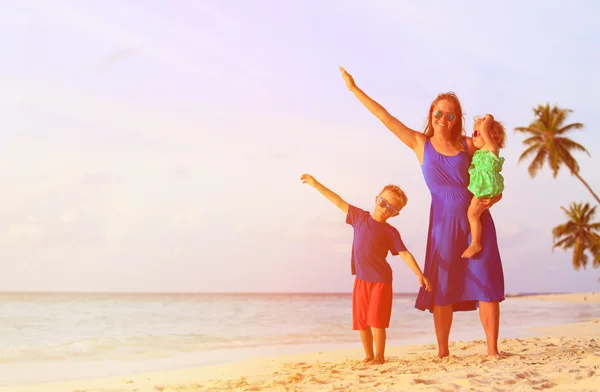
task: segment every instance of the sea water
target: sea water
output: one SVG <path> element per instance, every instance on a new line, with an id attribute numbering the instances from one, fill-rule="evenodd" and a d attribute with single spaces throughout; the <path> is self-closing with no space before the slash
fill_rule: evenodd
<path id="1" fill-rule="evenodd" d="M 122 375 L 132 373 L 211 365 L 255 357 L 361 347 L 358 333 L 352 330 L 351 294 L 118 294 L 0 293 L 0 386 L 39 382 Z M 600 306 L 593 305 L 507 299 L 502 305 L 501 337 L 533 336 L 532 328 L 588 320 L 600 316 Z M 415 294 L 396 294 L 388 336 L 389 344 L 435 344 L 432 315 L 414 308 Z M 485 339 L 476 311 L 455 313 L 451 340 Z"/>

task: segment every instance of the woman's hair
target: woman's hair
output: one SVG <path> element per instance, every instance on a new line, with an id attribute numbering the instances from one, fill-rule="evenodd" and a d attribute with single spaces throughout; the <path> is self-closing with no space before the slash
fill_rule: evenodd
<path id="1" fill-rule="evenodd" d="M 408 200 L 406 195 L 404 191 L 398 186 L 397 185 L 389 184 L 384 187 L 380 193 L 381 194 L 386 191 L 388 191 L 393 195 L 395 199 L 397 199 L 399 205 L 399 210 L 400 210 L 406 206 Z"/>
<path id="2" fill-rule="evenodd" d="M 454 92 L 446 92 L 438 95 L 431 104 L 428 114 L 426 126 L 423 134 L 428 137 L 433 136 L 434 132 L 432 121 L 432 114 L 437 103 L 444 100 L 454 103 L 456 113 L 454 113 L 456 117 L 451 130 L 450 141 L 455 148 L 460 151 L 465 151 L 465 147 L 463 144 L 462 140 L 465 134 L 464 129 L 464 115 L 458 98 Z"/>
<path id="3" fill-rule="evenodd" d="M 498 148 L 503 148 L 505 144 L 506 140 L 506 134 L 505 129 L 502 123 L 498 121 L 494 120 L 492 127 L 493 135 L 491 135 L 495 140 L 498 146 Z"/>

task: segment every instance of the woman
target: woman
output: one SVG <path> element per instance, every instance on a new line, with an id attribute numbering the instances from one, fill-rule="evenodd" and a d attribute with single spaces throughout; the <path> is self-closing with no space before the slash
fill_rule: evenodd
<path id="1" fill-rule="evenodd" d="M 488 356 L 500 357 L 497 346 L 500 314 L 499 302 L 504 300 L 504 280 L 494 224 L 490 213 L 486 210 L 481 216 L 483 250 L 471 259 L 460 258 L 463 252 L 468 246 L 469 226 L 467 212 L 472 196 L 467 189 L 469 182 L 468 168 L 475 149 L 471 139 L 464 136 L 463 125 L 463 115 L 459 100 L 454 93 L 440 94 L 431 104 L 424 134 L 409 128 L 393 116 L 356 86 L 352 76 L 340 67 L 346 85 L 366 108 L 372 113 L 407 146 L 416 154 L 432 198 L 424 272 L 432 284 L 432 292 L 420 290 L 414 307 L 432 312 L 438 345 L 438 354 L 440 358 L 449 356 L 448 342 L 454 311 L 471 311 L 479 307 L 480 318 L 486 335 Z M 502 195 L 482 201 L 488 208 L 499 201 Z"/>

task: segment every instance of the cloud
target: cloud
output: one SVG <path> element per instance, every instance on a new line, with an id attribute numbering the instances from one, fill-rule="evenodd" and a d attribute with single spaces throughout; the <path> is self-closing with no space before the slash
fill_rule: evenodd
<path id="1" fill-rule="evenodd" d="M 141 13 L 137 10 L 128 8 L 125 4 L 119 8 L 118 17 L 111 8 L 107 15 L 101 5 L 87 5 L 87 10 L 81 5 L 69 5 L 64 2 L 55 2 L 51 5 L 38 1 L 38 10 L 46 21 L 58 22 L 57 27 L 61 29 L 69 26 L 78 33 L 83 32 L 95 37 L 129 49 L 121 49 L 109 57 L 110 64 L 130 56 L 135 52 L 141 57 L 146 57 L 175 71 L 193 76 L 197 81 L 201 79 L 206 89 L 207 85 L 225 87 L 232 92 L 254 91 L 256 97 L 261 91 L 261 84 L 252 74 L 252 69 L 241 65 L 227 48 L 238 41 L 232 40 L 230 45 L 223 45 L 222 40 L 226 37 L 221 34 L 218 40 L 206 29 L 205 24 L 192 24 L 181 26 L 182 20 L 174 21 L 160 14 L 161 10 L 154 10 L 156 15 L 161 15 L 158 19 L 154 17 L 152 11 Z M 200 9 L 209 9 L 206 5 L 200 6 L 192 4 L 189 8 L 182 9 L 182 12 L 196 12 Z M 116 22 L 124 15 L 128 24 Z M 83 70 L 89 70 L 89 66 Z"/>
<path id="2" fill-rule="evenodd" d="M 68 6 L 64 3 L 54 2 L 50 5 L 42 2 L 38 2 L 41 11 L 46 18 L 53 18 L 62 23 L 67 23 L 86 31 L 111 40 L 121 45 L 129 46 L 144 41 L 144 37 L 139 34 L 117 26 L 72 7 Z M 218 78 L 223 79 L 223 77 L 213 70 L 209 70 L 192 63 L 182 56 L 150 43 L 146 43 L 143 48 L 144 52 L 153 58 L 172 66 L 179 70 L 191 73 L 195 75 L 213 79 Z"/>
<path id="3" fill-rule="evenodd" d="M 324 260 L 335 260 L 321 275 L 327 289 L 347 291 L 346 280 L 339 278 L 340 265 L 347 267 L 353 233 L 340 211 L 316 192 L 300 184 L 299 175 L 309 171 L 353 204 L 369 210 L 375 194 L 385 183 L 399 183 L 408 193 L 410 203 L 394 223 L 419 261 L 425 250 L 430 197 L 413 153 L 393 136 L 345 90 L 336 68 L 338 59 L 348 59 L 364 87 L 409 125 L 420 130 L 431 98 L 442 89 L 456 89 L 468 111 L 487 111 L 490 104 L 510 123 L 526 124 L 531 118 L 531 107 L 540 99 L 559 99 L 583 114 L 576 118 L 595 130 L 593 90 L 598 82 L 590 71 L 598 67 L 597 52 L 590 49 L 599 32 L 593 23 L 575 24 L 572 16 L 582 11 L 574 6 L 546 18 L 531 18 L 534 6 L 514 4 L 508 9 L 474 3 L 467 5 L 346 2 L 280 6 L 274 15 L 248 2 L 235 7 L 207 3 L 147 4 L 141 13 L 132 2 L 115 8 L 103 3 L 37 3 L 36 24 L 21 32 L 18 22 L 6 27 L 7 35 L 23 34 L 31 44 L 28 68 L 16 61 L 1 64 L 5 81 L 1 90 L 3 139 L 0 178 L 6 191 L 0 209 L 0 259 L 9 261 L 0 282 L 5 287 L 164 289 L 174 287 L 196 290 L 274 287 L 267 280 L 274 275 L 287 277 L 276 286 L 288 290 L 301 290 Z M 558 207 L 586 190 L 568 178 L 555 181 L 545 175 L 533 182 L 513 161 L 517 142 L 507 148 L 507 193 L 494 211 L 508 283 L 530 288 L 552 286 L 570 268 L 568 253 L 551 252 L 549 229 L 564 219 Z M 89 58 L 96 63 L 117 62 L 101 72 L 74 69 Z M 481 12 L 514 22 L 512 28 L 491 28 Z M 331 21 L 306 33 L 306 22 L 316 13 Z M 530 282 L 534 272 L 556 269 L 546 282 Z M 446 38 L 431 34 L 433 24 L 448 32 Z M 584 177 L 594 184 L 593 161 L 588 159 L 590 176 Z M 599 143 L 593 133 L 587 133 L 590 148 Z M 355 29 L 357 21 L 366 27 L 359 32 Z"/>
<path id="4" fill-rule="evenodd" d="M 122 179 L 117 176 L 112 175 L 107 173 L 88 173 L 90 174 L 85 174 L 77 178 L 76 182 L 85 185 L 104 185 L 117 184 L 122 183 Z"/>
<path id="5" fill-rule="evenodd" d="M 329 245 L 329 248 L 332 252 L 337 253 L 349 255 L 351 254 L 352 245 L 352 241 L 347 243 L 333 243 Z"/>
<path id="6" fill-rule="evenodd" d="M 497 228 L 497 235 L 502 248 L 527 248 L 541 246 L 551 246 L 551 237 L 548 231 L 543 231 L 522 225 L 518 223 L 507 224 L 503 222 L 503 225 Z"/>
<path id="7" fill-rule="evenodd" d="M 109 55 L 108 61 L 109 63 L 114 64 L 132 55 L 138 51 L 139 51 L 139 47 L 131 47 L 126 49 L 120 50 L 114 53 L 110 56 Z"/>

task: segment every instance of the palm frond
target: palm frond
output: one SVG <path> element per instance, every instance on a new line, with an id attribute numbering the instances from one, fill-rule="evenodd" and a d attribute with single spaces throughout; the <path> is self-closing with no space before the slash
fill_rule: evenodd
<path id="1" fill-rule="evenodd" d="M 590 253 L 592 254 L 593 258 L 593 268 L 599 268 L 600 266 L 600 235 L 595 234 L 593 238 L 592 246 L 590 248 Z"/>
<path id="2" fill-rule="evenodd" d="M 532 155 L 536 154 L 528 169 L 530 176 L 534 177 L 546 163 L 550 168 L 554 177 L 556 178 L 562 166 L 567 166 L 572 174 L 579 174 L 579 164 L 570 152 L 579 151 L 590 154 L 584 146 L 562 135 L 572 130 L 583 128 L 583 123 L 565 124 L 568 116 L 573 110 L 560 108 L 547 103 L 533 108 L 534 120 L 526 127 L 516 127 L 514 131 L 530 134 L 523 142 L 527 147 L 519 158 L 519 162 Z"/>
<path id="3" fill-rule="evenodd" d="M 529 147 L 521 154 L 521 155 L 518 160 L 519 163 L 531 155 L 539 149 L 539 147 L 538 145 L 534 145 Z"/>
<path id="4" fill-rule="evenodd" d="M 587 223 L 585 224 L 589 224 L 593 218 L 595 214 L 597 206 L 590 206 L 589 203 L 585 203 L 583 207 L 582 212 L 583 220 Z"/>
<path id="5" fill-rule="evenodd" d="M 576 234 L 578 226 L 573 222 L 572 221 L 568 221 L 568 222 L 554 227 L 552 231 L 552 235 L 557 239 L 564 236 Z"/>
<path id="6" fill-rule="evenodd" d="M 556 134 L 561 135 L 562 135 L 576 129 L 581 129 L 585 126 L 581 123 L 572 123 L 560 128 L 559 127 L 556 131 Z"/>
<path id="7" fill-rule="evenodd" d="M 585 253 L 586 247 L 582 243 L 581 239 L 578 238 L 575 242 L 574 247 L 572 261 L 575 270 L 577 270 L 581 267 L 585 268 L 587 264 L 588 257 Z"/>
<path id="8" fill-rule="evenodd" d="M 579 270 L 582 266 L 585 270 L 591 255 L 594 268 L 600 267 L 600 233 L 594 232 L 600 228 L 600 222 L 593 222 L 597 206 L 592 206 L 588 203 L 578 202 L 571 202 L 567 209 L 561 205 L 561 209 L 568 219 L 568 221 L 554 227 L 552 231 L 554 244 L 552 249 L 559 248 L 566 250 L 573 249 L 572 262 L 574 269 Z"/>
<path id="9" fill-rule="evenodd" d="M 562 161 L 562 157 L 555 143 L 547 142 L 546 144 L 546 148 L 548 152 L 547 156 L 548 158 L 548 163 L 553 173 L 553 177 L 556 178 L 558 173 L 560 169 L 560 164 Z"/>
<path id="10" fill-rule="evenodd" d="M 515 128 L 515 131 L 525 133 L 529 133 L 533 135 L 542 135 L 546 132 L 546 128 L 543 123 L 538 120 L 534 120 L 530 125 L 526 127 L 519 127 Z"/>
<path id="11" fill-rule="evenodd" d="M 596 231 L 600 231 L 600 222 L 596 223 L 589 224 L 590 231 L 591 230 L 595 232 Z M 595 233 L 599 235 L 600 235 L 600 233 Z"/>
<path id="12" fill-rule="evenodd" d="M 554 244 L 552 250 L 556 248 L 561 248 L 565 250 L 571 249 L 574 245 L 576 240 L 576 236 L 568 236 L 570 237 L 566 237 L 559 241 Z"/>
<path id="13" fill-rule="evenodd" d="M 585 152 L 589 157 L 590 155 L 587 149 L 582 145 L 568 138 L 560 137 L 556 137 L 558 138 L 554 138 L 555 143 L 561 146 L 568 151 L 578 151 Z"/>
<path id="14" fill-rule="evenodd" d="M 547 155 L 547 151 L 544 149 L 538 149 L 536 155 L 530 164 L 528 168 L 528 171 L 531 177 L 535 177 L 535 176 L 543 166 L 543 164 L 545 160 Z"/>
<path id="15" fill-rule="evenodd" d="M 543 140 L 542 136 L 538 135 L 535 135 L 523 140 L 523 144 L 528 145 L 534 145 L 538 146 L 542 144 L 544 140 Z"/>
<path id="16" fill-rule="evenodd" d="M 571 109 L 561 109 L 555 106 L 552 108 L 551 115 L 549 125 L 552 129 L 558 130 L 572 111 Z"/>

